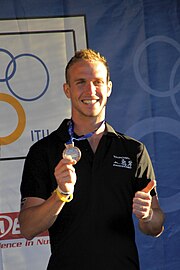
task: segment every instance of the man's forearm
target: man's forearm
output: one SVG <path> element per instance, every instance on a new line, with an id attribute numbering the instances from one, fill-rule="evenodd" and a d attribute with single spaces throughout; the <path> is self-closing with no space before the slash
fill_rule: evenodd
<path id="1" fill-rule="evenodd" d="M 64 204 L 63 202 L 59 200 L 57 194 L 53 193 L 49 199 L 45 201 L 41 204 L 32 206 L 21 210 L 19 216 L 20 229 L 23 236 L 28 239 L 30 240 L 34 237 L 50 228 L 55 221 Z"/>

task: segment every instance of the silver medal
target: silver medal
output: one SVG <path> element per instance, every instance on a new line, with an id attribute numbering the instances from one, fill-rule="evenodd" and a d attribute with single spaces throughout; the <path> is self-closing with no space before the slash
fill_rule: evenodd
<path id="1" fill-rule="evenodd" d="M 78 162 L 80 160 L 81 156 L 81 152 L 79 148 L 75 146 L 73 145 L 75 144 L 65 144 L 66 148 L 64 150 L 62 156 L 63 154 L 63 158 L 68 158 L 69 156 L 73 157 L 71 158 L 75 160 Z"/>

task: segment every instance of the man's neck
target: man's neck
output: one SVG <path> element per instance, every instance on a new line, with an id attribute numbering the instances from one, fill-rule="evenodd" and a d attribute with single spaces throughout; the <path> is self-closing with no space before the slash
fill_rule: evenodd
<path id="1" fill-rule="evenodd" d="M 97 120 L 88 120 L 88 119 L 85 121 L 77 121 L 73 119 L 74 128 L 74 132 L 79 136 L 81 136 L 91 132 L 95 132 L 96 135 L 103 132 L 105 128 L 105 126 L 104 119 L 99 121 Z"/>
<path id="2" fill-rule="evenodd" d="M 75 133 L 79 136 L 85 135 L 91 132 L 94 132 L 93 135 L 88 138 L 89 143 L 94 153 L 95 153 L 98 146 L 100 140 L 104 133 L 105 129 L 105 120 L 103 119 L 94 119 L 92 118 L 81 121 L 79 118 L 77 122 L 76 119 L 72 119 L 74 126 L 74 133 Z"/>
<path id="3" fill-rule="evenodd" d="M 104 133 L 105 129 L 105 122 L 104 120 L 98 121 L 85 121 L 85 122 L 80 124 L 80 121 L 76 123 L 73 119 L 74 127 L 74 132 L 78 135 L 80 136 L 85 135 L 91 132 L 94 132 L 93 135 L 88 138 L 89 143 L 94 153 L 95 153 L 98 146 L 100 140 Z"/>

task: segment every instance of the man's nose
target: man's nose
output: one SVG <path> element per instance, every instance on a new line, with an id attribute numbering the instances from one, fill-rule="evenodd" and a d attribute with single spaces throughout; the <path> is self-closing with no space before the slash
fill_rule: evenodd
<path id="1" fill-rule="evenodd" d="M 91 95 L 96 94 L 96 87 L 92 81 L 91 81 L 87 83 L 86 88 L 86 92 L 90 93 Z"/>

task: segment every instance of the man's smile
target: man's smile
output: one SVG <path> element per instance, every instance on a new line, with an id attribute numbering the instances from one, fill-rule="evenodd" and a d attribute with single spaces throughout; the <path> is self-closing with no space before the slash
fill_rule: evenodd
<path id="1" fill-rule="evenodd" d="M 80 101 L 82 102 L 82 103 L 90 105 L 88 104 L 91 104 L 92 105 L 99 101 L 99 99 L 84 99 Z"/>

